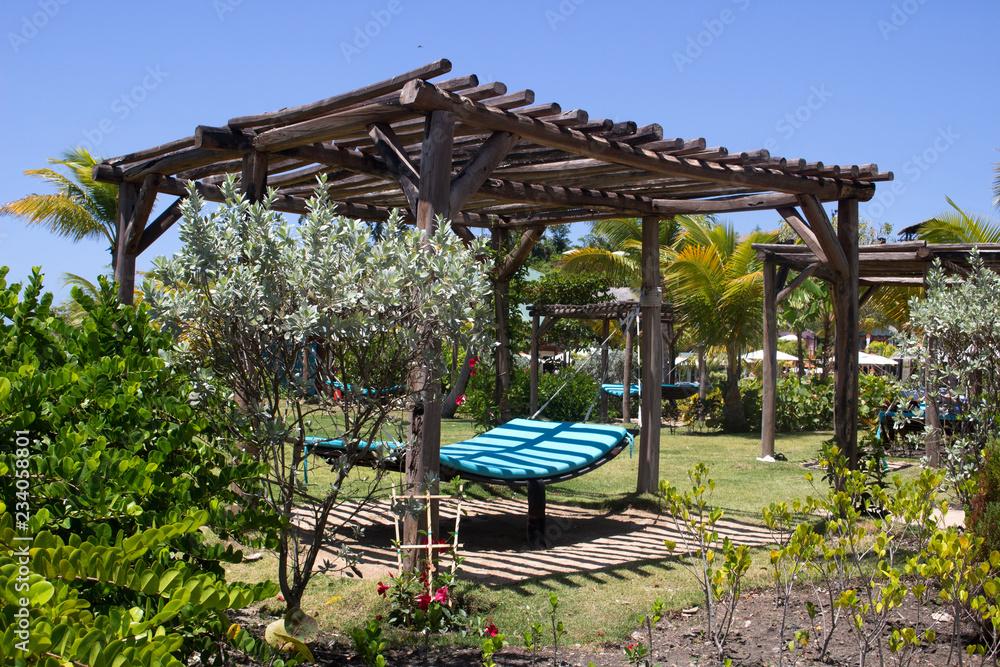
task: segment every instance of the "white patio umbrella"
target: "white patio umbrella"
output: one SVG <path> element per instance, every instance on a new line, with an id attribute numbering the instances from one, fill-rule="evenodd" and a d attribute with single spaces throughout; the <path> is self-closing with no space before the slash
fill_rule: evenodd
<path id="1" fill-rule="evenodd" d="M 744 361 L 762 361 L 764 354 L 764 350 L 758 350 L 746 354 L 741 357 Z M 777 361 L 798 361 L 797 357 L 784 353 L 779 350 L 777 353 Z"/>
<path id="2" fill-rule="evenodd" d="M 896 366 L 898 361 L 878 355 L 866 353 L 860 350 L 858 354 L 859 356 L 858 361 L 859 365 L 887 365 Z"/>
<path id="3" fill-rule="evenodd" d="M 798 337 L 793 333 L 789 333 L 778 337 L 778 341 L 793 342 L 798 341 Z"/>

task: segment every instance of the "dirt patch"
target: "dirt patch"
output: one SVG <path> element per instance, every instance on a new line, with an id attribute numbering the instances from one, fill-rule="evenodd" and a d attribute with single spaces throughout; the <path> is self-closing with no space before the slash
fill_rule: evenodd
<path id="1" fill-rule="evenodd" d="M 754 666 L 777 665 L 782 610 L 776 606 L 773 590 L 753 591 L 743 596 L 726 648 L 725 657 L 740 665 Z M 705 635 L 706 619 L 703 608 L 687 612 L 670 612 L 660 622 L 654 633 L 651 663 L 672 667 L 685 667 L 719 664 L 715 648 Z M 784 664 L 805 667 L 858 665 L 859 653 L 857 642 L 845 619 L 841 619 L 830 639 L 826 658 L 820 662 L 820 633 L 809 626 L 804 604 L 813 597 L 810 588 L 793 593 L 785 634 L 786 642 L 793 638 L 796 630 L 812 630 L 808 646 L 785 653 Z M 893 622 L 900 626 L 914 626 L 921 632 L 932 627 L 938 634 L 935 642 L 919 650 L 911 664 L 915 666 L 940 666 L 957 663 L 957 657 L 951 650 L 952 626 L 947 609 L 933 604 L 920 607 L 907 597 L 907 602 L 893 614 Z M 384 653 L 388 665 L 404 667 L 455 667 L 481 664 L 480 649 L 466 646 L 430 646 L 426 653 L 422 647 L 393 648 Z M 585 648 L 574 646 L 559 649 L 559 665 L 584 667 L 590 663 L 603 667 L 626 665 L 625 643 Z M 323 634 L 310 644 L 319 665 L 362 665 L 346 638 Z M 534 664 L 532 654 L 519 646 L 507 646 L 494 658 L 498 666 L 523 667 Z M 238 621 L 258 636 L 269 620 L 256 616 L 246 616 Z M 536 655 L 534 665 L 552 665 L 552 650 L 549 646 Z M 961 640 L 963 646 L 976 640 L 972 628 L 963 625 Z M 636 629 L 630 642 L 649 643 L 645 629 Z M 885 665 L 897 664 L 883 641 Z M 880 664 L 877 650 L 869 654 L 867 665 Z M 980 664 L 978 658 L 969 664 Z"/>

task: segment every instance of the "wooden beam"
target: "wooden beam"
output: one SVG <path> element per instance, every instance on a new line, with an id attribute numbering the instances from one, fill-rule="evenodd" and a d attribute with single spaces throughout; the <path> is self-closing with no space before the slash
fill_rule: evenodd
<path id="1" fill-rule="evenodd" d="M 779 207 L 777 211 L 802 240 L 806 246 L 810 249 L 817 258 L 820 263 L 827 264 L 828 260 L 826 253 L 823 247 L 812 230 L 794 207 Z"/>
<path id="2" fill-rule="evenodd" d="M 544 226 L 539 226 L 527 229 L 522 235 L 518 247 L 509 254 L 503 261 L 499 262 L 494 270 L 494 275 L 496 280 L 508 280 L 521 266 L 529 254 L 533 247 L 542 236 L 544 232 Z"/>
<path id="3" fill-rule="evenodd" d="M 162 177 L 157 174 L 149 174 L 145 178 L 139 191 L 137 200 L 125 233 L 125 244 L 126 252 L 134 257 L 138 254 L 138 247 L 144 232 L 145 226 L 156 200 L 159 184 Z"/>
<path id="4" fill-rule="evenodd" d="M 869 285 L 859 298 L 859 308 L 863 307 L 874 295 L 878 290 L 880 286 L 878 285 Z"/>
<path id="5" fill-rule="evenodd" d="M 259 203 L 265 196 L 267 185 L 267 172 L 268 154 L 250 150 L 243 157 L 243 164 L 240 187 L 248 203 Z"/>
<path id="6" fill-rule="evenodd" d="M 429 79 L 451 71 L 451 62 L 446 59 L 441 59 L 383 81 L 348 92 L 308 104 L 278 111 L 233 118 L 227 122 L 230 127 L 239 128 L 278 123 L 292 123 L 325 114 L 399 90 L 409 81 L 416 79 Z"/>
<path id="7" fill-rule="evenodd" d="M 454 115 L 447 111 L 433 111 L 427 115 L 421 153 L 419 183 L 419 204 L 416 212 L 417 227 L 431 235 L 436 229 L 435 216 L 441 216 L 448 220 L 451 216 L 450 199 L 452 150 L 453 146 Z"/>
<path id="8" fill-rule="evenodd" d="M 836 369 L 834 387 L 834 414 L 835 438 L 849 464 L 850 470 L 857 470 L 859 466 L 857 439 L 858 383 L 858 344 L 859 318 L 858 295 L 858 232 L 859 220 L 857 199 L 840 200 L 838 211 L 837 241 L 844 257 L 846 271 L 834 284 L 835 320 L 835 359 Z"/>
<path id="9" fill-rule="evenodd" d="M 114 277 L 118 284 L 118 299 L 120 303 L 128 305 L 133 304 L 135 272 L 135 255 L 128 252 L 127 247 L 127 241 L 128 225 L 133 216 L 139 193 L 139 186 L 133 183 L 123 183 L 119 186 L 118 197 L 117 228 L 115 242 Z"/>
<path id="10" fill-rule="evenodd" d="M 776 295 L 775 302 L 776 306 L 788 298 L 804 281 L 810 277 L 817 268 L 821 265 L 817 262 L 809 265 L 799 272 L 797 276 L 785 287 Z"/>
<path id="11" fill-rule="evenodd" d="M 530 417 L 533 418 L 538 410 L 539 358 L 540 335 L 539 331 L 540 325 L 540 316 L 536 314 L 532 316 L 532 333 L 530 353 L 529 399 Z"/>
<path id="12" fill-rule="evenodd" d="M 143 161 L 194 146 L 194 137 L 191 136 L 148 149 L 105 160 L 109 164 L 116 165 L 120 165 L 133 162 Z"/>
<path id="13" fill-rule="evenodd" d="M 827 263 L 836 276 L 846 279 L 850 276 L 850 270 L 846 257 L 847 251 L 838 240 L 839 235 L 834 229 L 828 217 L 819 200 L 814 196 L 806 194 L 797 197 L 802 210 L 810 224 L 810 228 L 827 256 Z M 851 248 L 855 255 L 857 252 L 857 242 Z"/>
<path id="14" fill-rule="evenodd" d="M 193 148 L 188 148 L 133 164 L 122 169 L 122 176 L 124 181 L 140 183 L 147 175 L 154 173 L 165 175 L 171 175 L 198 167 L 209 165 L 227 157 L 226 153 L 230 153 L 231 157 L 238 157 L 237 153 L 233 152 Z"/>
<path id="15" fill-rule="evenodd" d="M 762 371 L 762 411 L 761 434 L 761 457 L 774 457 L 777 383 L 777 300 L 776 267 L 774 263 L 766 262 L 763 267 L 763 348 Z"/>
<path id="16" fill-rule="evenodd" d="M 144 229 L 134 255 L 138 256 L 154 242 L 168 229 L 178 220 L 182 217 L 181 209 L 181 204 L 184 198 L 182 197 L 177 199 L 166 209 L 151 223 Z"/>
<path id="17" fill-rule="evenodd" d="M 225 127 L 217 127 L 200 125 L 195 129 L 194 142 L 194 148 L 208 150 L 220 150 L 238 152 L 246 152 L 252 150 L 255 133 L 251 131 L 247 131 Z"/>
<path id="18" fill-rule="evenodd" d="M 521 138 L 517 136 L 504 132 L 494 132 L 452 181 L 450 187 L 450 211 L 460 211 L 472 196 L 482 187 L 486 180 Z"/>
<path id="19" fill-rule="evenodd" d="M 414 117 L 414 112 L 395 102 L 369 104 L 337 112 L 332 114 L 264 131 L 256 136 L 253 147 L 259 151 L 276 151 L 312 143 L 345 138 L 355 136 L 374 123 L 390 123 Z"/>
<path id="20" fill-rule="evenodd" d="M 642 291 L 640 307 L 642 325 L 641 356 L 642 393 L 640 410 L 641 422 L 637 486 L 637 493 L 654 493 L 658 491 L 661 406 L 662 365 L 661 304 L 659 254 L 660 256 L 659 218 L 646 216 L 642 220 Z"/>
<path id="21" fill-rule="evenodd" d="M 461 122 L 496 131 L 507 131 L 539 144 L 584 156 L 635 167 L 651 172 L 671 176 L 684 176 L 704 181 L 792 193 L 807 193 L 830 199 L 849 196 L 868 201 L 874 193 L 874 187 L 863 184 L 841 182 L 828 179 L 795 175 L 743 166 L 723 165 L 648 151 L 516 114 L 494 109 L 438 89 L 426 82 L 412 81 L 403 88 L 399 101 L 404 105 L 423 110 L 439 109 L 452 111 Z"/>
<path id="22" fill-rule="evenodd" d="M 400 187 L 409 204 L 411 211 L 416 215 L 419 199 L 419 174 L 390 126 L 383 123 L 375 123 L 369 129 L 369 134 L 385 165 Z"/>
<path id="23" fill-rule="evenodd" d="M 609 322 L 608 318 L 603 318 L 602 323 L 601 338 L 602 342 L 601 349 L 601 382 L 607 382 L 608 358 L 608 352 Z M 608 422 L 608 394 L 599 388 L 600 396 L 600 418 L 602 423 Z M 624 393 L 628 393 L 627 386 Z"/>

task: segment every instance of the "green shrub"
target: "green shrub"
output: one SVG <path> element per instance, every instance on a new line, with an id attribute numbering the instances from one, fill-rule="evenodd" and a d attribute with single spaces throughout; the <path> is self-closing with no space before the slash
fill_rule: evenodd
<path id="1" fill-rule="evenodd" d="M 556 374 L 539 374 L 539 408 L 555 395 L 555 399 L 544 408 L 539 418 L 548 420 L 577 422 L 583 420 L 590 406 L 594 404 L 594 409 L 591 414 L 591 421 L 597 419 L 599 405 L 594 403 L 600 385 L 592 378 L 569 367 Z M 499 416 L 493 393 L 495 373 L 492 360 L 483 360 L 477 365 L 475 374 L 470 379 L 463 411 L 470 415 L 480 429 L 485 430 L 499 424 Z M 514 367 L 512 377 L 509 399 L 512 418 L 530 417 L 530 369 Z M 609 414 L 614 413 L 613 402 L 609 407 Z M 617 412 L 620 414 L 620 403 Z"/>
<path id="2" fill-rule="evenodd" d="M 274 595 L 278 589 L 270 583 L 251 587 L 225 583 L 222 562 L 239 562 L 243 555 L 229 546 L 207 543 L 200 528 L 208 526 L 219 536 L 273 545 L 277 520 L 260 513 L 259 503 L 247 502 L 245 494 L 257 494 L 262 468 L 239 450 L 212 437 L 211 424 L 198 414 L 197 405 L 209 397 L 194 395 L 190 380 L 167 363 L 172 340 L 149 322 L 145 307 L 119 306 L 114 287 L 103 280 L 97 300 L 73 290 L 85 316 L 78 326 L 68 326 L 51 311 L 52 294 L 41 295 L 42 277 L 37 268 L 26 285 L 6 285 L 6 267 L 0 267 L 0 432 L 12 447 L 0 453 L 0 477 L 5 487 L 19 491 L 0 502 L 0 580 L 11 581 L 24 562 L 12 552 L 25 544 L 32 549 L 27 577 L 31 636 L 26 645 L 16 633 L 21 602 L 13 585 L 4 588 L 0 618 L 0 653 L 10 656 L 53 654 L 61 663 L 113 664 L 186 664 L 195 653 L 207 660 L 225 643 L 251 651 L 254 642 L 230 626 L 224 612 Z"/>
<path id="3" fill-rule="evenodd" d="M 984 453 L 985 461 L 978 482 L 977 492 L 972 501 L 972 510 L 969 517 L 968 526 L 976 537 L 984 539 L 980 553 L 987 555 L 994 551 L 1000 551 L 1000 440 L 993 440 L 987 446 Z"/>

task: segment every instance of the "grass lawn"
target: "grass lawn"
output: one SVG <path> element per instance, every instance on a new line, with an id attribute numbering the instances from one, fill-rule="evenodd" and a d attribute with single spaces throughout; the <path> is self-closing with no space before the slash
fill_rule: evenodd
<path id="1" fill-rule="evenodd" d="M 554 591 L 560 598 L 559 616 L 568 631 L 566 645 L 624 641 L 657 596 L 662 596 L 671 610 L 700 604 L 700 593 L 691 574 L 674 559 L 656 559 L 589 572 L 540 577 L 512 584 L 492 586 L 464 583 L 459 590 L 472 614 L 491 617 L 511 641 L 516 641 L 532 622 L 547 622 L 548 594 Z M 708 465 L 716 485 L 712 501 L 727 517 L 760 524 L 760 509 L 769 504 L 826 492 L 819 473 L 815 474 L 816 489 L 805 478 L 804 462 L 815 459 L 821 442 L 833 436 L 830 431 L 778 436 L 774 449 L 788 457 L 786 462 L 764 463 L 755 460 L 760 452 L 759 434 L 732 435 L 687 433 L 682 429 L 673 435 L 665 428 L 661 436 L 660 477 L 683 489 L 687 486 L 686 471 L 700 461 Z M 573 505 L 615 512 L 632 507 L 655 509 L 658 505 L 655 497 L 635 494 L 638 445 L 632 459 L 627 451 L 594 472 L 570 481 L 547 486 L 548 503 Z M 303 601 L 303 608 L 319 618 L 321 627 L 345 636 L 350 628 L 386 611 L 383 600 L 375 595 L 375 582 L 330 575 L 315 575 Z M 276 560 L 269 555 L 259 562 L 231 567 L 230 579 L 249 581 L 275 577 Z M 767 549 L 754 549 L 748 588 L 769 586 Z M 442 443 L 457 442 L 475 434 L 468 420 L 445 420 L 442 425 Z M 466 493 L 484 498 L 524 493 L 521 489 L 484 488 L 466 484 Z M 331 475 L 318 459 L 311 458 L 310 487 L 325 487 Z M 917 466 L 901 471 L 904 478 L 918 474 Z M 397 474 L 390 475 L 399 484 Z"/>

